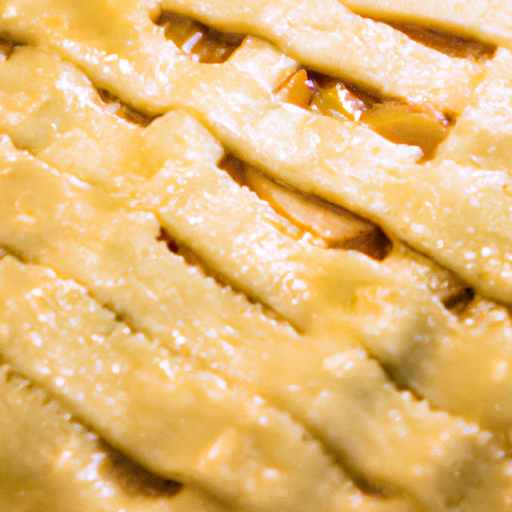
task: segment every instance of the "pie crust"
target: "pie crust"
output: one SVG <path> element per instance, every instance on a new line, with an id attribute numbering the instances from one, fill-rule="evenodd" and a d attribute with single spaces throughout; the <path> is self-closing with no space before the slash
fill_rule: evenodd
<path id="1" fill-rule="evenodd" d="M 498 512 L 512 509 L 512 318 L 512 185 L 510 174 L 512 119 L 512 6 L 507 0 L 380 2 L 369 0 L 107 0 L 2 0 L 0 8 L 0 508 L 4 512 L 197 512 L 201 511 Z"/>

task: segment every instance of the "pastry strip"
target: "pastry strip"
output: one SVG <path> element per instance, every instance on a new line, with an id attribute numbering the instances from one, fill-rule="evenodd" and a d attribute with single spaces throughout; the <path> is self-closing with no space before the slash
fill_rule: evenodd
<path id="1" fill-rule="evenodd" d="M 421 0 L 388 0 L 384 1 L 368 0 L 340 0 L 340 2 L 355 12 L 363 15 L 395 22 L 411 22 L 477 39 L 478 40 L 487 41 L 510 48 L 512 47 L 512 10 L 510 4 L 507 0 L 474 0 L 469 4 L 463 0 L 435 1 L 425 2 Z"/>
<path id="2" fill-rule="evenodd" d="M 158 492 L 154 497 L 148 487 L 142 494 L 139 488 L 131 483 L 130 478 L 142 477 L 140 473 L 131 473 L 116 468 L 119 464 L 114 453 L 101 443 L 97 436 L 69 419 L 69 415 L 39 389 L 32 388 L 26 380 L 14 375 L 8 366 L 4 365 L 0 368 L 0 430 L 2 441 L 0 445 L 0 506 L 4 511 L 17 512 L 29 510 L 50 510 L 54 512 L 69 512 L 71 502 L 73 512 L 116 512 L 122 509 L 128 512 L 219 512 L 224 509 L 197 490 L 190 487 L 180 490 L 177 495 Z"/>
<path id="3" fill-rule="evenodd" d="M 512 157 L 512 56 L 509 50 L 500 47 L 495 57 L 488 65 L 486 73 L 482 81 L 476 89 L 470 102 L 458 120 L 449 137 L 439 146 L 436 160 L 440 162 L 447 159 L 453 160 L 459 164 L 481 169 L 499 170 L 510 175 L 510 164 Z M 508 184 L 505 191 L 512 195 L 512 190 Z"/>

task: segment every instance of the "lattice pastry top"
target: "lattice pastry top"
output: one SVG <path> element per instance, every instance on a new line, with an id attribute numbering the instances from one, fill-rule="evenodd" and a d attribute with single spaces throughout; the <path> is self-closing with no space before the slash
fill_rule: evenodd
<path id="1" fill-rule="evenodd" d="M 222 511 L 275 512 L 498 512 L 512 509 L 512 319 L 512 144 L 512 4 L 504 0 L 445 1 L 305 0 L 1 0 L 0 11 L 0 510 L 7 512 L 218 512 Z"/>

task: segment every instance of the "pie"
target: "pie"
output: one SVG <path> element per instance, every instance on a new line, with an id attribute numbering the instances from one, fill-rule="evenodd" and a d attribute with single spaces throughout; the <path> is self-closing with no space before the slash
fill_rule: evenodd
<path id="1" fill-rule="evenodd" d="M 4 512 L 425 512 L 497 512 L 512 510 L 512 165 L 512 3 L 505 0 L 378 2 L 374 0 L 4 0 L 0 1 L 0 508 Z"/>

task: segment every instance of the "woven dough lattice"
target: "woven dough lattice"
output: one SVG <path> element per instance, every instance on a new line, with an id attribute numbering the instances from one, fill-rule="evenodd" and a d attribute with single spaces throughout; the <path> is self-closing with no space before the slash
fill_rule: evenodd
<path id="1" fill-rule="evenodd" d="M 512 236 L 512 4 L 506 0 L 379 1 L 371 0 L 0 0 L 0 509 L 5 512 L 424 512 L 498 512 L 512 509 Z"/>

